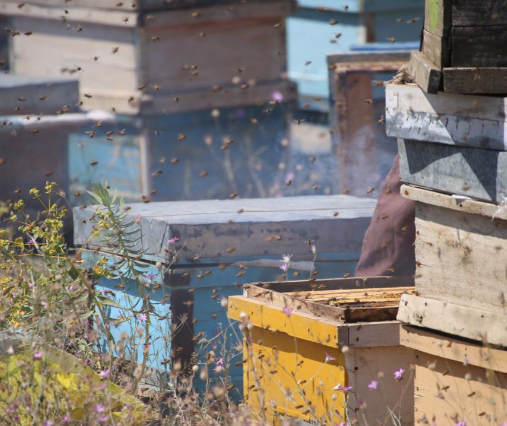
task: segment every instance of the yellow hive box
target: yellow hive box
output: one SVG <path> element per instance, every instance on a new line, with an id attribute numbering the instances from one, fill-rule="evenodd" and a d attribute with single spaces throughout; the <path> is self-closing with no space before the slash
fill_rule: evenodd
<path id="1" fill-rule="evenodd" d="M 297 418 L 309 424 L 339 424 L 357 418 L 363 425 L 392 424 L 393 415 L 404 425 L 413 425 L 413 350 L 400 346 L 400 325 L 395 319 L 401 294 L 413 292 L 412 280 L 389 277 L 299 281 L 247 285 L 243 296 L 230 297 L 229 302 L 229 317 L 242 322 L 240 326 L 244 333 L 244 388 L 245 400 L 261 420 L 274 425 L 281 424 L 284 417 Z M 405 370 L 401 380 L 395 380 L 395 371 Z"/>

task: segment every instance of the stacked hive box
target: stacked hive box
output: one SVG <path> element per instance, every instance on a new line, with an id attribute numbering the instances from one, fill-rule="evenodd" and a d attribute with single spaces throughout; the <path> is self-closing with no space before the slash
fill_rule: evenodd
<path id="1" fill-rule="evenodd" d="M 8 1 L 0 3 L 0 13 L 8 17 L 8 25 L 17 35 L 10 38 L 10 63 L 13 73 L 29 76 L 58 76 L 70 74 L 79 79 L 81 92 L 80 107 L 85 108 L 115 110 L 125 129 L 120 136 L 106 125 L 90 127 L 87 134 L 76 135 L 71 142 L 70 170 L 73 189 L 79 191 L 89 188 L 90 182 L 107 178 L 110 184 L 121 188 L 123 195 L 141 201 L 141 194 L 155 200 L 211 198 L 222 198 L 234 192 L 250 196 L 267 196 L 283 152 L 282 139 L 286 136 L 295 88 L 285 81 L 285 16 L 295 8 L 292 0 L 258 1 L 248 3 L 191 1 L 101 2 L 70 2 L 62 10 L 62 2 L 33 0 L 18 8 L 18 2 Z M 205 169 L 204 164 L 219 164 L 218 171 Z M 269 162 L 261 155 L 274 151 L 273 161 Z M 221 149 L 225 142 L 234 143 L 227 151 Z M 89 164 L 98 162 L 98 166 L 90 169 Z M 217 161 L 208 162 L 213 155 Z"/>
<path id="2" fill-rule="evenodd" d="M 229 334 L 228 321 L 220 299 L 241 294 L 243 283 L 276 279 L 282 272 L 279 267 L 282 253 L 292 254 L 290 277 L 295 271 L 302 276 L 310 276 L 314 267 L 321 277 L 342 276 L 353 272 L 359 256 L 363 238 L 374 208 L 374 201 L 347 196 L 321 197 L 320 196 L 255 200 L 195 201 L 142 204 L 132 204 L 128 214 L 137 219 L 143 236 L 138 245 L 142 253 L 140 261 L 146 266 L 146 271 L 156 277 L 149 288 L 148 295 L 159 317 L 153 320 L 149 365 L 161 372 L 168 371 L 177 359 L 185 365 L 191 361 L 193 354 L 210 351 L 210 343 L 200 345 L 210 339 L 220 349 L 226 341 L 228 356 L 238 342 Z M 95 211 L 94 207 L 74 208 L 75 245 L 85 247 L 82 251 L 86 266 L 93 269 L 97 260 L 106 257 L 112 266 L 118 260 L 113 249 L 99 237 L 90 239 L 94 224 L 90 220 Z M 99 285 L 105 290 L 113 293 L 116 301 L 123 307 L 138 303 L 141 297 L 127 276 L 124 284 L 114 280 L 102 279 Z M 229 375 L 240 391 L 242 378 L 241 366 L 230 366 Z M 120 334 L 135 328 L 135 319 L 129 319 L 113 332 Z M 317 248 L 317 262 L 312 266 L 313 255 L 306 240 L 311 240 Z M 111 316 L 118 318 L 123 311 L 112 307 Z M 171 244 L 168 240 L 179 237 L 179 242 Z M 202 390 L 206 383 L 199 382 Z"/>
<path id="3" fill-rule="evenodd" d="M 414 53 L 411 63 L 411 67 L 416 81 L 425 90 L 435 94 L 442 85 L 444 91 L 450 93 L 489 94 L 507 94 L 507 57 L 505 53 L 505 45 L 507 38 L 507 4 L 501 1 L 493 0 L 470 1 L 466 0 L 426 0 L 426 6 L 423 47 L 422 52 Z"/>
<path id="4" fill-rule="evenodd" d="M 498 80 L 484 81 L 486 75 L 503 75 L 505 70 L 473 68 L 482 66 L 499 67 L 507 60 L 507 53 L 494 49 L 496 37 L 503 31 L 499 17 L 493 17 L 505 4 L 487 1 L 483 2 L 439 1 L 427 1 L 427 17 L 423 52 L 413 53 L 411 69 L 419 85 L 392 85 L 387 88 L 386 113 L 388 135 L 398 137 L 401 180 L 406 183 L 401 190 L 403 196 L 416 202 L 416 294 L 402 297 L 398 319 L 406 324 L 402 333 L 402 343 L 416 350 L 416 424 L 452 425 L 457 424 L 501 424 L 507 421 L 507 273 L 507 222 L 505 160 L 507 145 L 506 121 L 507 99 L 499 96 L 491 97 L 437 92 L 440 85 L 440 71 L 426 61 L 442 55 L 442 63 L 437 66 L 462 68 L 443 68 L 444 91 L 481 94 L 506 93 L 505 89 L 493 92 L 491 84 Z M 445 38 L 435 38 L 430 28 L 444 28 Z M 465 89 L 457 83 L 465 83 L 472 68 L 476 71 L 474 82 L 468 82 Z M 444 61 L 443 47 L 447 42 L 451 49 L 450 56 Z M 475 16 L 474 26 L 466 27 L 465 16 Z M 482 26 L 486 17 L 499 24 L 495 27 Z M 484 37 L 491 41 L 491 46 L 481 46 Z"/>
<path id="5" fill-rule="evenodd" d="M 249 284 L 245 286 L 244 296 L 236 296 L 229 299 L 229 318 L 243 322 L 245 333 L 245 349 L 243 354 L 245 399 L 259 418 L 266 416 L 267 424 L 278 425 L 295 418 L 307 424 L 338 424 L 344 421 L 350 425 L 360 419 L 360 424 L 385 424 L 390 412 L 395 414 L 400 425 L 413 425 L 413 375 L 408 371 L 413 361 L 413 351 L 400 345 L 400 323 L 395 320 L 401 294 L 413 292 L 412 277 L 373 277 L 359 279 L 353 278 Z M 407 371 L 400 380 L 395 380 L 394 372 L 400 369 Z M 379 383 L 378 389 L 374 390 L 368 387 L 374 381 Z"/>

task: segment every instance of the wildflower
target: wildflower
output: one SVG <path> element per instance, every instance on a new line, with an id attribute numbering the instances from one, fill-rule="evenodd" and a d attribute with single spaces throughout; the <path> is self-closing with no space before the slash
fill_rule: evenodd
<path id="1" fill-rule="evenodd" d="M 138 315 L 137 319 L 142 322 L 144 322 L 148 319 L 147 318 L 146 314 L 142 313 Z"/>
<path id="2" fill-rule="evenodd" d="M 34 237 L 30 238 L 27 242 L 27 245 L 35 245 L 36 243 L 36 237 Z"/>
<path id="3" fill-rule="evenodd" d="M 169 244 L 173 244 L 179 241 L 179 238 L 178 237 L 174 237 L 172 238 L 167 241 Z"/>
<path id="4" fill-rule="evenodd" d="M 43 353 L 41 352 L 36 352 L 35 354 L 34 352 L 33 359 L 38 360 L 42 359 L 43 355 Z"/>
<path id="5" fill-rule="evenodd" d="M 374 390 L 378 389 L 378 383 L 379 385 L 378 381 L 372 380 L 370 384 L 369 383 L 368 387 L 370 390 Z"/>
<path id="6" fill-rule="evenodd" d="M 280 261 L 286 264 L 290 264 L 291 258 L 294 255 L 290 255 L 286 254 L 288 255 L 283 255 L 281 260 Z"/>
<path id="7" fill-rule="evenodd" d="M 287 271 L 289 267 L 290 266 L 286 263 L 285 263 L 281 265 L 280 268 L 282 270 L 285 272 L 287 272 Z"/>
<path id="8" fill-rule="evenodd" d="M 146 273 L 144 276 L 145 279 L 151 283 L 157 276 L 156 274 L 152 273 Z"/>
<path id="9" fill-rule="evenodd" d="M 43 421 L 42 426 L 51 426 L 55 425 L 55 421 L 53 420 L 48 420 L 44 422 Z"/>
<path id="10" fill-rule="evenodd" d="M 395 370 L 394 376 L 395 380 L 402 380 L 403 377 L 402 376 L 405 371 L 404 369 L 400 368 L 400 370 L 396 371 Z"/>
<path id="11" fill-rule="evenodd" d="M 325 355 L 325 361 L 326 363 L 331 361 L 335 361 L 336 359 L 335 357 L 331 355 L 326 352 Z"/>
<path id="12" fill-rule="evenodd" d="M 289 318 L 294 310 L 292 307 L 285 306 L 287 307 L 282 308 L 283 313 L 288 316 Z"/>
<path id="13" fill-rule="evenodd" d="M 63 423 L 67 423 L 71 420 L 70 416 L 66 416 L 60 421 Z"/>
<path id="14" fill-rule="evenodd" d="M 311 245 L 311 251 L 315 256 L 316 254 L 316 247 L 315 245 Z"/>
<path id="15" fill-rule="evenodd" d="M 347 392 L 352 389 L 352 386 L 344 386 L 340 383 L 339 383 L 332 389 L 337 391 L 340 390 L 346 392 Z"/>
<path id="16" fill-rule="evenodd" d="M 274 91 L 271 95 L 272 100 L 276 102 L 282 102 L 284 99 L 284 97 L 282 93 L 278 91 Z"/>
<path id="17" fill-rule="evenodd" d="M 107 416 L 102 416 L 98 418 L 99 423 L 100 422 L 104 422 L 108 421 L 109 417 Z"/>
<path id="18" fill-rule="evenodd" d="M 221 373 L 225 368 L 224 362 L 225 362 L 223 358 L 219 358 L 216 362 L 216 366 L 214 370 L 217 373 Z"/>
<path id="19" fill-rule="evenodd" d="M 103 413 L 105 411 L 105 407 L 104 404 L 98 403 L 100 404 L 98 404 L 94 407 L 94 411 L 97 413 Z"/>
<path id="20" fill-rule="evenodd" d="M 108 369 L 106 370 L 105 370 L 99 373 L 99 375 L 102 379 L 106 379 L 109 375 L 110 374 L 110 370 Z"/>
<path id="21" fill-rule="evenodd" d="M 467 426 L 467 422 L 465 421 L 461 422 L 456 423 L 456 426 Z"/>

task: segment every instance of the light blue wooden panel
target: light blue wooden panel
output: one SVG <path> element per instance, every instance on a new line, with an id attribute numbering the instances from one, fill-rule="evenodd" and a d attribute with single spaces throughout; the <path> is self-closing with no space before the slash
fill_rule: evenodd
<path id="1" fill-rule="evenodd" d="M 348 13 L 358 13 L 366 11 L 384 11 L 420 8 L 424 8 L 424 0 L 298 0 L 299 7 L 311 8 L 315 9 L 321 7 L 331 11 L 344 11 L 343 7 L 348 7 Z"/>

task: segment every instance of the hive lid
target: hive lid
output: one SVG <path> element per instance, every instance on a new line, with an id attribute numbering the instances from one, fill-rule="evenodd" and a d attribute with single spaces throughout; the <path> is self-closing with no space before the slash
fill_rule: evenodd
<path id="1" fill-rule="evenodd" d="M 131 204 L 128 212 L 129 218 L 136 218 L 143 237 L 136 247 L 142 251 L 142 258 L 149 260 L 167 260 L 176 250 L 180 259 L 192 259 L 196 256 L 207 259 L 241 256 L 274 256 L 279 257 L 283 254 L 302 255 L 308 256 L 309 250 L 307 240 L 311 240 L 319 253 L 359 252 L 361 248 L 363 236 L 371 220 L 376 200 L 342 195 L 332 196 L 310 196 L 267 199 L 249 199 L 165 202 L 145 204 Z M 96 210 L 94 206 L 74 208 L 74 241 L 77 246 L 84 245 L 107 252 L 113 250 L 99 238 L 89 239 L 94 225 L 90 220 Z M 168 241 L 176 237 L 180 240 L 174 244 Z"/>
<path id="2" fill-rule="evenodd" d="M 410 294 L 414 292 L 414 282 L 413 277 L 370 277 L 368 278 L 354 278 L 276 282 L 249 284 L 244 287 L 245 297 L 268 303 L 272 306 L 288 307 L 296 311 L 314 315 L 325 320 L 331 320 L 346 323 L 385 321 L 391 321 L 396 319 L 401 296 L 406 293 Z"/>

